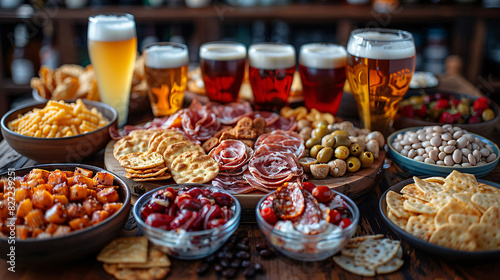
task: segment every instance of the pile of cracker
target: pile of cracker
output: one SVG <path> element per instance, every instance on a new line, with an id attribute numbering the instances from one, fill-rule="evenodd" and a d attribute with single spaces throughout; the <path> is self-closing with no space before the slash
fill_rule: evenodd
<path id="1" fill-rule="evenodd" d="M 145 237 L 121 237 L 114 240 L 101 250 L 96 260 L 103 262 L 103 267 L 106 272 L 112 275 L 119 280 L 129 280 L 133 279 L 137 280 L 142 279 L 146 280 L 163 279 L 167 276 L 170 271 L 171 262 L 166 255 L 153 245 L 148 245 L 148 239 Z"/>
<path id="2" fill-rule="evenodd" d="M 375 274 L 386 274 L 391 273 L 399 269 L 405 262 L 402 260 L 403 252 L 400 241 L 392 240 L 385 238 L 380 234 L 376 235 L 372 235 L 356 237 L 352 238 L 341 251 L 341 255 L 333 257 L 334 262 L 345 270 L 358 275 L 370 277 L 375 276 Z"/>
<path id="3" fill-rule="evenodd" d="M 173 178 L 176 183 L 205 183 L 210 181 L 217 176 L 219 169 L 217 162 L 207 155 L 202 147 L 189 140 L 182 132 L 167 129 L 165 130 L 137 130 L 133 131 L 127 136 L 116 142 L 114 146 L 114 156 L 126 171 L 125 177 L 137 181 L 155 181 Z"/>
<path id="4" fill-rule="evenodd" d="M 492 186 L 477 182 L 474 175 L 461 173 L 455 170 L 445 178 L 439 177 L 434 177 L 426 179 L 421 179 L 414 177 L 414 184 L 407 185 L 401 191 L 402 195 L 392 191 L 388 192 L 386 199 L 387 205 L 387 216 L 394 224 L 411 234 L 421 239 L 437 245 L 457 250 L 470 251 L 479 251 L 500 249 L 500 190 Z"/>

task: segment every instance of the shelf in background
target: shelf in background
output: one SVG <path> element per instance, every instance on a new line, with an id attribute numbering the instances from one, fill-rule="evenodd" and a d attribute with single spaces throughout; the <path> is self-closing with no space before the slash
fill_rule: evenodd
<path id="1" fill-rule="evenodd" d="M 4 91 L 9 93 L 9 95 L 18 95 L 28 93 L 32 91 L 30 84 L 15 84 L 12 80 L 8 79 L 4 79 L 1 83 L 2 83 L 2 87 Z"/>

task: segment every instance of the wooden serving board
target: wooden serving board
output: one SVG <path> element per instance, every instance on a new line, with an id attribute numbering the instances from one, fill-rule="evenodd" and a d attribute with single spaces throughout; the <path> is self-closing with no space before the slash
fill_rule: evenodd
<path id="1" fill-rule="evenodd" d="M 381 171 L 385 157 L 385 152 L 381 149 L 379 158 L 374 162 L 370 168 L 360 170 L 354 173 L 346 173 L 344 177 L 334 178 L 330 176 L 322 180 L 316 180 L 311 175 L 307 175 L 310 177 L 308 181 L 318 185 L 325 185 L 354 199 L 355 199 L 371 190 L 375 186 L 377 174 Z M 105 151 L 104 162 L 106 169 L 119 175 L 122 179 L 126 181 L 133 196 L 132 200 L 133 204 L 140 194 L 135 191 L 142 185 L 146 192 L 165 185 L 176 184 L 172 179 L 162 181 L 142 182 L 138 182 L 125 178 L 125 170 L 113 156 L 113 148 L 116 141 L 112 140 L 107 145 Z M 259 201 L 265 194 L 260 191 L 255 191 L 250 193 L 235 195 L 244 210 L 254 210 Z"/>

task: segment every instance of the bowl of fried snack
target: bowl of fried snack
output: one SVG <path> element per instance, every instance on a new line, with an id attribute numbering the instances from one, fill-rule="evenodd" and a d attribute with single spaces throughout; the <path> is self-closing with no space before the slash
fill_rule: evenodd
<path id="1" fill-rule="evenodd" d="M 416 248 L 449 261 L 475 261 L 498 258 L 500 251 L 500 184 L 480 179 L 476 179 L 474 175 L 454 171 L 445 178 L 441 177 L 414 177 L 403 181 L 389 188 L 380 198 L 379 206 L 384 222 L 404 240 Z"/>
<path id="2" fill-rule="evenodd" d="M 49 164 L 8 171 L 0 175 L 0 195 L 4 198 L 0 202 L 1 213 L 0 218 L 0 251 L 4 252 L 1 257 L 10 261 L 13 254 L 15 262 L 31 264 L 46 264 L 59 265 L 63 262 L 67 262 L 82 258 L 101 249 L 119 234 L 128 218 L 130 210 L 130 192 L 125 182 L 118 176 L 101 168 L 80 164 Z M 10 205 L 11 200 L 15 202 L 15 206 Z"/>
<path id="3" fill-rule="evenodd" d="M 2 134 L 12 148 L 22 155 L 41 163 L 70 162 L 78 162 L 104 148 L 106 144 L 110 141 L 109 128 L 117 125 L 117 113 L 115 109 L 101 102 L 77 99 L 74 103 L 50 100 L 45 103 L 39 103 L 11 110 L 2 117 L 1 124 Z"/>

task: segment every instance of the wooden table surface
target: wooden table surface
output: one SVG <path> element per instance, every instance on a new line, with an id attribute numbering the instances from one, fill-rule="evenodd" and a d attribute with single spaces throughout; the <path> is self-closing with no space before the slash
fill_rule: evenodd
<path id="1" fill-rule="evenodd" d="M 251 259 L 260 262 L 264 268 L 264 272 L 256 275 L 255 279 L 361 279 L 363 278 L 343 270 L 330 259 L 319 262 L 296 261 L 279 254 L 269 259 L 264 259 L 260 257 L 255 249 L 255 245 L 265 240 L 251 213 L 245 213 L 236 234 L 250 237 L 250 243 L 252 250 Z M 396 272 L 386 275 L 374 277 L 378 279 L 498 279 L 500 274 L 500 258 L 483 261 L 479 263 L 454 263 L 433 256 L 413 248 L 403 241 L 402 246 L 404 250 L 404 266 Z M 0 279 L 46 280 L 59 279 L 113 279 L 102 268 L 101 264 L 96 261 L 96 253 L 78 262 L 50 267 L 33 267 L 17 264 L 15 273 L 7 271 L 8 264 L 4 261 L 0 261 Z M 361 215 L 356 235 L 374 234 L 381 233 L 391 238 L 400 240 L 399 236 L 395 234 L 383 223 L 378 208 L 378 202 L 381 195 L 387 188 L 402 180 L 412 176 L 403 172 L 388 159 L 384 167 L 384 171 L 377 177 L 378 185 L 374 190 L 363 197 L 357 202 Z M 172 269 L 167 279 L 221 279 L 213 270 L 202 276 L 198 276 L 195 271 L 201 261 L 187 261 L 172 259 Z M 26 166 L 32 166 L 37 163 L 22 157 L 0 168 L 0 173 L 10 167 L 18 168 Z M 137 228 L 132 218 L 125 227 L 121 235 L 129 236 L 138 235 Z M 101 152 L 85 160 L 89 164 L 104 167 L 103 159 L 105 155 Z M 487 175 L 484 179 L 500 183 L 500 166 L 497 166 L 491 174 Z M 490 138 L 496 143 L 500 143 L 500 132 L 496 130 Z M 3 149 L 9 149 L 8 144 L 3 141 L 0 145 L 0 159 Z M 240 271 L 236 279 L 245 279 Z"/>

